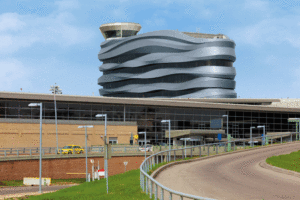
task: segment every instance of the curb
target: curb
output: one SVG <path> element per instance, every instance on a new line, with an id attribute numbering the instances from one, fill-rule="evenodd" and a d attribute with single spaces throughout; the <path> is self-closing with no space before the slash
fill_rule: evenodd
<path id="1" fill-rule="evenodd" d="M 259 164 L 260 167 L 274 171 L 280 173 L 288 175 L 293 175 L 291 176 L 299 177 L 300 179 L 300 173 L 298 172 L 293 171 L 285 169 L 270 165 L 271 164 L 266 163 L 266 161 L 261 161 Z"/>
<path id="2" fill-rule="evenodd" d="M 275 147 L 280 146 L 291 144 L 291 143 L 284 143 L 282 144 L 275 144 L 271 146 L 265 146 L 248 149 L 237 150 L 232 152 L 228 152 L 214 155 L 208 156 L 203 157 L 189 160 L 177 161 L 164 165 L 155 170 L 150 176 L 155 179 L 162 171 L 174 165 L 191 162 L 193 162 L 206 159 L 212 158 L 220 156 L 223 156 L 235 153 L 245 152 L 246 151 L 252 151 L 264 148 L 271 148 Z M 292 143 L 299 143 L 300 143 L 300 141 L 296 141 Z M 299 172 L 299 176 L 300 178 L 300 174 Z"/>

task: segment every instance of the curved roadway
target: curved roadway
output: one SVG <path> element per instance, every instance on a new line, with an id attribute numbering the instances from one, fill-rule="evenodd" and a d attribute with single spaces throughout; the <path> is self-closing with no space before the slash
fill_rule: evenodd
<path id="1" fill-rule="evenodd" d="M 275 155 L 288 154 L 292 152 L 300 150 L 300 142 L 280 145 L 259 149 L 221 156 L 207 159 L 173 166 L 161 172 L 156 178 L 157 181 L 168 188 L 181 192 L 213 199 L 222 200 L 276 200 L 289 199 L 300 200 L 300 178 L 260 167 L 259 163 L 267 158 Z M 163 199 L 169 199 L 169 194 L 165 191 Z M 180 198 L 177 196 L 173 195 L 173 200 Z M 158 193 L 160 198 L 160 187 Z"/>

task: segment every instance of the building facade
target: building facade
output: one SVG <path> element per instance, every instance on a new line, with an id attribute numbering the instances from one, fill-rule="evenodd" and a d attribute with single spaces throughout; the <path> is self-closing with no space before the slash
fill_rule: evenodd
<path id="1" fill-rule="evenodd" d="M 104 63 L 98 69 L 104 73 L 98 80 L 98 84 L 104 87 L 99 90 L 101 96 L 116 97 L 132 97 L 141 98 L 145 97 L 174 98 L 236 98 L 238 94 L 234 91 L 236 83 L 234 79 L 236 75 L 236 71 L 233 64 L 236 59 L 235 52 L 235 43 L 226 36 L 220 35 L 182 32 L 170 30 L 157 31 L 136 35 L 141 27 L 138 23 L 111 23 L 102 25 L 100 29 L 106 40 L 101 45 L 101 50 L 98 55 L 99 60 Z"/>
<path id="2" fill-rule="evenodd" d="M 296 132 L 296 122 L 288 122 L 288 118 L 300 118 L 300 106 L 298 101 L 295 107 L 280 106 L 280 99 L 181 99 L 121 98 L 56 95 L 57 103 L 57 113 L 58 123 L 71 124 L 77 121 L 77 125 L 73 126 L 103 122 L 104 119 L 94 117 L 97 114 L 108 114 L 108 122 L 111 127 L 107 133 L 112 139 L 125 144 L 129 144 L 131 133 L 136 134 L 139 132 L 147 132 L 147 142 L 151 144 L 156 144 L 162 142 L 168 143 L 168 139 L 164 135 L 169 126 L 160 120 L 171 120 L 171 130 L 188 130 L 201 129 L 210 130 L 210 120 L 223 118 L 223 129 L 227 131 L 227 120 L 222 115 L 228 115 L 228 125 L 229 133 L 234 138 L 250 138 L 250 127 L 254 127 L 265 125 L 267 134 L 286 132 Z M 33 120 L 38 121 L 39 117 L 39 108 L 35 107 L 28 107 L 28 103 L 43 102 L 43 120 L 52 120 L 51 124 L 54 124 L 55 113 L 53 99 L 53 95 L 45 94 L 9 93 L 0 92 L 0 126 L 4 126 L 8 123 L 17 123 L 22 124 L 22 120 Z M 259 136 L 263 133 L 262 129 L 253 128 L 253 137 Z M 139 139 L 141 143 L 144 139 L 144 134 L 139 134 Z M 119 129 L 115 128 L 116 131 L 112 132 L 115 126 L 121 125 L 124 127 Z M 76 130 L 72 133 L 79 133 L 83 134 L 83 130 Z M 0 136 L 8 132 L 2 128 Z M 54 135 L 55 131 L 54 126 L 52 126 L 53 130 L 48 132 Z M 103 125 L 96 130 L 103 132 Z M 58 132 L 63 131 L 59 127 Z M 70 135 L 68 136 L 70 139 L 74 136 Z M 10 120 L 21 120 L 13 122 Z M 12 128 L 12 132 L 17 131 Z"/>

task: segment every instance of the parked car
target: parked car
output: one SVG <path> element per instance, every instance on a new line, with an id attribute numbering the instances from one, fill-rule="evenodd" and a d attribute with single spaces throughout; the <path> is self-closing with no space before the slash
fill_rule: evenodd
<path id="1" fill-rule="evenodd" d="M 147 152 L 152 151 L 152 145 L 146 145 L 146 150 Z M 139 151 L 145 151 L 145 145 L 139 147 Z"/>
<path id="2" fill-rule="evenodd" d="M 77 145 L 68 145 L 66 146 L 65 146 L 60 150 L 62 154 L 73 154 L 73 148 L 75 152 L 75 153 L 80 154 L 84 153 L 84 150 L 81 146 Z M 59 151 L 58 154 L 60 153 Z"/>

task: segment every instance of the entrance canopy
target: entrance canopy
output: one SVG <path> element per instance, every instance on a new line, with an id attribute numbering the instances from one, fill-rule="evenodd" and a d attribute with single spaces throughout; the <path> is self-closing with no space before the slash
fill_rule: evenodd
<path id="1" fill-rule="evenodd" d="M 185 138 L 193 136 L 211 137 L 214 138 L 215 136 L 215 139 L 218 135 L 219 134 L 225 135 L 225 130 L 219 129 L 220 130 L 202 129 L 187 129 L 185 130 L 171 130 L 170 134 L 170 138 Z M 165 132 L 165 138 L 169 138 L 169 132 L 167 129 Z"/>

